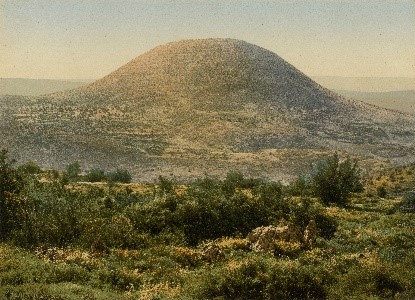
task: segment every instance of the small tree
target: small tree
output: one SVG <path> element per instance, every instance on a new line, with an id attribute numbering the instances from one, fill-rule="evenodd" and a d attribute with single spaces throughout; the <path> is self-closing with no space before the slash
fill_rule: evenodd
<path id="1" fill-rule="evenodd" d="M 319 163 L 316 171 L 312 178 L 312 187 L 315 195 L 319 197 L 324 204 L 336 204 L 342 206 L 347 205 L 350 199 L 351 193 L 354 192 L 362 191 L 363 187 L 361 183 L 360 171 L 356 162 L 348 158 L 341 162 L 337 154 L 334 155 Z"/>
<path id="2" fill-rule="evenodd" d="M 82 170 L 79 162 L 75 162 L 66 166 L 65 175 L 69 181 L 77 181 Z"/>
<path id="3" fill-rule="evenodd" d="M 242 173 L 238 172 L 228 172 L 222 184 L 222 190 L 227 197 L 231 197 L 235 192 L 236 188 L 238 188 L 242 187 L 245 180 L 245 179 Z"/>
<path id="4" fill-rule="evenodd" d="M 175 188 L 174 182 L 171 180 L 170 180 L 167 178 L 160 175 L 158 178 L 158 188 L 161 194 L 171 194 L 174 192 Z"/>
<path id="5" fill-rule="evenodd" d="M 312 194 L 311 191 L 310 179 L 305 177 L 306 176 L 299 176 L 296 180 L 291 183 L 287 188 L 287 191 L 290 195 L 295 196 L 309 196 Z"/>
<path id="6" fill-rule="evenodd" d="M 6 199 L 8 197 L 19 190 L 19 186 L 20 186 L 22 182 L 19 177 L 15 169 L 12 167 L 15 162 L 15 160 L 10 159 L 8 155 L 8 151 L 2 148 L 0 151 L 0 241 L 4 239 L 6 235 L 7 227 Z"/>

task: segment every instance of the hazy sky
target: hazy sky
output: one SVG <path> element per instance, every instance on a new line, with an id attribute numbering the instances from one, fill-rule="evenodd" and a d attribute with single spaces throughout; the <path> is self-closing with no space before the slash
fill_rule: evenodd
<path id="1" fill-rule="evenodd" d="M 50 78 L 55 79 L 82 79 L 102 77 L 139 55 L 158 45 L 177 40 L 192 38 L 228 37 L 244 40 L 272 50 L 309 76 L 364 76 L 387 77 L 392 76 L 415 77 L 415 0 L 319 0 L 231 1 L 125 0 L 0 0 L 0 77 Z"/>

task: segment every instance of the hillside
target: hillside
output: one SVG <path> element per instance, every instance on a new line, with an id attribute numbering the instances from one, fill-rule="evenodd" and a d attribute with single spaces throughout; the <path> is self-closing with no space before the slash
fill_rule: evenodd
<path id="1" fill-rule="evenodd" d="M 346 99 L 316 83 L 274 53 L 243 41 L 228 39 L 209 39 L 180 41 L 157 47 L 138 57 L 102 79 L 80 88 L 29 99 L 3 97 L 1 106 L 0 137 L 15 156 L 19 155 L 20 160 L 34 159 L 43 165 L 61 168 L 66 164 L 78 160 L 86 168 L 128 168 L 139 180 L 151 180 L 164 173 L 181 178 L 191 178 L 206 173 L 220 176 L 230 169 L 238 170 L 253 176 L 263 176 L 275 179 L 286 178 L 302 169 L 313 159 L 333 150 L 362 156 L 368 159 L 388 159 L 395 163 L 415 160 L 414 139 L 415 117 Z"/>

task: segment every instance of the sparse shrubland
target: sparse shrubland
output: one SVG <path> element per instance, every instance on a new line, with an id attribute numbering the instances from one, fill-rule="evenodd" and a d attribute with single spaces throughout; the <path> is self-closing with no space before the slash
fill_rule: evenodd
<path id="1" fill-rule="evenodd" d="M 414 203 L 407 171 L 395 171 L 395 186 L 403 179 L 402 194 L 391 196 L 386 173 L 380 181 L 364 178 L 364 192 L 354 188 L 360 181 L 357 164 L 331 156 L 323 165 L 336 165 L 335 173 L 321 167 L 317 168 L 318 172 L 298 179 L 288 186 L 262 179 L 245 178 L 241 173 L 231 172 L 223 180 L 206 177 L 184 184 L 161 176 L 153 185 L 123 184 L 99 179 L 108 172 L 101 170 L 93 170 L 83 175 L 75 165 L 72 180 L 65 179 L 66 173 L 41 169 L 33 161 L 17 167 L 4 150 L 0 156 L 1 192 L 0 297 L 4 299 L 254 299 L 411 299 L 415 297 L 415 245 L 414 234 L 415 220 L 410 209 L 404 209 Z M 259 251 L 254 249 L 246 237 L 255 228 L 271 225 L 278 230 L 293 228 L 301 235 L 298 240 L 283 238 L 271 240 L 273 251 Z M 316 186 L 316 176 L 329 178 L 333 173 L 342 190 L 346 185 L 340 182 L 350 180 L 346 199 L 325 201 Z M 313 221 L 317 229 L 312 242 L 306 243 L 302 233 L 309 232 Z M 375 192 L 381 181 L 387 192 L 380 197 Z M 76 182 L 89 176 L 94 183 Z M 402 172 L 406 175 L 399 179 Z"/>

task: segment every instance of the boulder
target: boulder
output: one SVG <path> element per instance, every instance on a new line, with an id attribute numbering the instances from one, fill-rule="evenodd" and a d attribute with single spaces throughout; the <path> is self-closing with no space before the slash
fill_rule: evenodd
<path id="1" fill-rule="evenodd" d="M 282 227 L 268 226 L 262 226 L 254 229 L 247 237 L 247 239 L 251 249 L 255 251 L 268 252 L 272 252 L 276 249 L 275 240 L 282 240 L 288 242 L 298 242 L 302 240 L 302 236 L 300 232 L 296 226 L 292 224 Z"/>
<path id="2" fill-rule="evenodd" d="M 317 225 L 315 221 L 316 220 L 310 220 L 304 232 L 303 241 L 304 239 L 304 244 L 309 247 L 312 247 L 314 244 L 317 237 L 318 232 Z"/>

